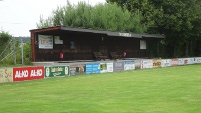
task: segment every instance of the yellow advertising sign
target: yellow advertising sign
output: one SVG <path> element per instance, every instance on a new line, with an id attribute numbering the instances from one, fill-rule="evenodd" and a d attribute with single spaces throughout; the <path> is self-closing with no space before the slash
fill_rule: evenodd
<path id="1" fill-rule="evenodd" d="M 162 60 L 153 60 L 153 68 L 163 67 L 162 66 Z"/>
<path id="2" fill-rule="evenodd" d="M 2 68 L 4 69 L 0 69 L 0 83 L 7 82 L 13 82 L 13 69 L 11 68 Z"/>

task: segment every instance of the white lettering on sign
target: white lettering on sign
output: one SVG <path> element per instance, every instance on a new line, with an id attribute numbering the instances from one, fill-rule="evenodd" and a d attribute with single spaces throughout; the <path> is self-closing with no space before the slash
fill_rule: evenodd
<path id="1" fill-rule="evenodd" d="M 42 76 L 42 69 L 37 69 L 39 70 L 31 70 L 31 76 L 30 74 L 31 77 L 38 76 Z"/>
<path id="2" fill-rule="evenodd" d="M 28 73 L 29 75 L 28 70 L 23 70 L 21 71 L 16 71 L 15 78 L 19 78 L 28 77 Z"/>
<path id="3" fill-rule="evenodd" d="M 119 33 L 119 36 L 130 37 L 131 37 L 131 33 Z"/>

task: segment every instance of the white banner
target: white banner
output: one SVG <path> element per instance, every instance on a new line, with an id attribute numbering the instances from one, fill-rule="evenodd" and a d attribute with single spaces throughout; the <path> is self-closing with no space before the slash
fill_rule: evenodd
<path id="1" fill-rule="evenodd" d="M 134 61 L 124 61 L 124 70 L 134 70 L 135 68 L 135 66 Z"/>
<path id="2" fill-rule="evenodd" d="M 189 64 L 195 64 L 195 58 L 189 58 Z"/>
<path id="3" fill-rule="evenodd" d="M 163 59 L 162 62 L 162 67 L 167 67 L 171 66 L 171 62 L 170 64 L 171 60 L 169 59 Z"/>
<path id="4" fill-rule="evenodd" d="M 201 57 L 196 57 L 195 59 L 195 63 L 201 63 Z"/>
<path id="5" fill-rule="evenodd" d="M 178 65 L 184 65 L 184 59 L 183 58 L 179 58 L 178 61 Z"/>
<path id="6" fill-rule="evenodd" d="M 194 64 L 195 62 L 195 58 L 184 58 L 184 64 Z"/>
<path id="7" fill-rule="evenodd" d="M 39 44 L 39 48 L 42 49 L 53 49 L 53 36 L 47 35 L 38 35 Z"/>
<path id="8" fill-rule="evenodd" d="M 141 61 L 141 69 L 153 68 L 153 60 L 143 60 L 145 61 Z"/>
<path id="9" fill-rule="evenodd" d="M 100 69 L 101 73 L 112 72 L 113 72 L 113 63 L 100 63 L 100 67 L 101 71 Z"/>

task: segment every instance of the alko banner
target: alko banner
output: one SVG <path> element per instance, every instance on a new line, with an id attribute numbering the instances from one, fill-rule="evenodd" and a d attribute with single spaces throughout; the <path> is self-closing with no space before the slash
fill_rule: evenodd
<path id="1" fill-rule="evenodd" d="M 16 81 L 22 81 L 29 80 L 40 79 L 44 78 L 44 66 L 35 66 L 37 67 L 33 66 L 35 67 L 25 67 L 17 68 L 13 68 L 13 79 L 14 83 Z"/>

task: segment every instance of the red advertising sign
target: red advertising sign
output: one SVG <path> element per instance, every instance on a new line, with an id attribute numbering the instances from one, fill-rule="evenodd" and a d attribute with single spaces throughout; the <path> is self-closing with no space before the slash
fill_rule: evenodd
<path id="1" fill-rule="evenodd" d="M 17 81 L 31 80 L 35 79 L 39 79 L 44 78 L 44 67 L 42 66 L 38 66 L 36 67 L 27 67 L 17 68 L 13 68 L 13 80 L 14 82 Z"/>

